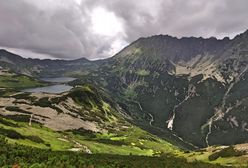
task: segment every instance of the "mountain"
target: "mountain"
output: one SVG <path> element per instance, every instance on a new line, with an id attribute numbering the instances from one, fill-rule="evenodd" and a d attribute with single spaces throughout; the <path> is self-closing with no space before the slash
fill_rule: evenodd
<path id="1" fill-rule="evenodd" d="M 75 87 L 70 91 L 58 94 L 48 93 L 27 93 L 12 89 L 17 87 L 15 85 L 1 88 L 0 103 L 0 142 L 1 146 L 0 155 L 0 166 L 5 167 L 20 167 L 18 166 L 27 167 L 83 167 L 87 166 L 102 167 L 124 167 L 122 166 L 137 167 L 143 166 L 150 167 L 173 167 L 177 166 L 192 167 L 225 167 L 223 166 L 195 161 L 188 162 L 184 157 L 190 157 L 179 148 L 158 137 L 147 132 L 127 121 L 129 117 L 126 113 L 108 94 L 103 88 L 97 88 L 88 84 Z M 6 76 L 10 78 L 16 74 L 5 71 L 1 73 L 0 79 Z M 218 155 L 211 157 L 214 161 L 224 154 L 220 149 L 216 149 Z M 31 87 L 24 82 L 21 87 Z M 22 79 L 16 78 L 14 84 L 19 81 L 22 82 Z M 204 157 L 212 156 L 211 153 L 207 154 L 204 153 Z M 190 159 L 196 159 L 193 155 Z M 195 153 L 200 155 L 199 151 Z M 28 79 L 33 79 L 29 76 Z"/>
<path id="2" fill-rule="evenodd" d="M 248 70 L 248 30 L 232 39 L 226 38 L 220 40 L 213 37 L 208 39 L 191 37 L 178 38 L 165 35 L 161 35 L 138 39 L 111 58 L 98 61 L 90 61 L 85 59 L 73 60 L 48 60 L 26 59 L 2 50 L 0 52 L 0 66 L 14 73 L 24 74 L 33 77 L 43 77 L 72 76 L 78 79 L 69 83 L 74 89 L 59 96 L 35 95 L 36 99 L 27 103 L 37 106 L 48 107 L 59 113 L 52 118 L 48 116 L 38 121 L 51 129 L 55 129 L 65 127 L 74 126 L 80 117 L 83 121 L 90 121 L 90 132 L 94 128 L 98 128 L 103 136 L 105 131 L 117 134 L 113 139 L 124 136 L 129 130 L 121 132 L 123 127 L 142 129 L 150 133 L 148 137 L 156 135 L 170 143 L 184 149 L 204 148 L 214 145 L 230 145 L 247 143 L 248 135 Z M 75 118 L 65 125 L 59 116 L 65 113 Z M 132 144 L 130 136 L 127 141 Z M 107 142 L 101 138 L 100 142 Z M 71 128 L 75 131 L 76 127 Z"/>
<path id="3" fill-rule="evenodd" d="M 16 144 L 29 146 L 37 148 L 38 153 L 41 149 L 45 152 L 49 150 L 56 151 L 70 151 L 94 154 L 102 153 L 103 154 L 128 155 L 131 153 L 135 155 L 150 156 L 160 155 L 161 153 L 165 153 L 171 155 L 175 152 L 181 152 L 179 148 L 133 125 L 124 119 L 125 111 L 118 106 L 101 88 L 97 88 L 90 85 L 83 85 L 74 88 L 70 91 L 59 94 L 45 93 L 30 93 L 18 92 L 11 90 L 1 90 L 0 103 L 0 131 L 1 137 L 0 141 L 2 142 L 2 135 L 7 140 L 9 144 Z M 1 150 L 0 155 L 4 155 Z M 3 161 L 1 156 L 0 161 Z"/>
<path id="4" fill-rule="evenodd" d="M 126 111 L 119 106 L 104 88 L 95 87 L 89 84 L 78 85 L 69 91 L 61 93 L 29 93 L 19 90 L 24 88 L 46 86 L 50 84 L 28 76 L 16 73 L 7 70 L 1 69 L 0 74 L 0 142 L 1 146 L 0 155 L 0 166 L 16 167 L 14 166 L 31 167 L 66 167 L 70 166 L 75 167 L 95 166 L 100 167 L 122 167 L 123 165 L 133 167 L 140 167 L 140 165 L 160 167 L 169 167 L 178 165 L 188 167 L 217 167 L 206 163 L 196 162 L 190 163 L 184 158 L 182 150 L 168 142 L 139 128 L 128 121 L 130 117 L 127 115 Z"/>
<path id="5" fill-rule="evenodd" d="M 87 82 L 104 87 L 117 99 L 119 104 L 128 111 L 134 123 L 144 126 L 149 130 L 155 127 L 167 131 L 183 139 L 184 141 L 199 147 L 205 147 L 209 145 L 229 145 L 246 142 L 247 138 L 247 127 L 248 119 L 246 107 L 247 107 L 247 69 L 248 47 L 247 49 L 248 31 L 231 40 L 227 38 L 220 40 L 213 38 L 205 39 L 192 37 L 179 39 L 174 37 L 161 35 L 138 39 L 113 57 L 104 61 L 98 68 L 74 82 L 74 85 Z"/>
<path id="6" fill-rule="evenodd" d="M 9 69 L 17 73 L 25 74 L 30 76 L 49 77 L 59 76 L 64 75 L 69 72 L 74 72 L 74 74 L 80 73 L 84 72 L 85 74 L 89 68 L 95 68 L 96 64 L 84 58 L 73 60 L 54 60 L 46 59 L 42 60 L 38 59 L 30 59 L 32 58 L 27 59 L 23 58 L 20 56 L 9 52 L 5 50 L 0 50 L 0 65 L 1 67 Z"/>

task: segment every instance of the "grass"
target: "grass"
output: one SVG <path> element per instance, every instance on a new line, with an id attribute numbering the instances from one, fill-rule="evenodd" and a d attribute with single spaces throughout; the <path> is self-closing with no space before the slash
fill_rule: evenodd
<path id="1" fill-rule="evenodd" d="M 156 154 L 165 152 L 166 153 L 174 152 L 178 150 L 179 151 L 177 148 L 164 141 L 159 141 L 141 140 L 142 136 L 145 136 L 146 132 L 136 127 L 134 127 L 129 129 L 124 132 L 119 132 L 116 134 L 113 133 L 105 134 L 96 133 L 95 138 L 91 138 L 90 142 L 87 137 L 86 138 L 80 135 L 76 135 L 79 142 L 88 146 L 90 150 L 94 153 L 103 153 L 114 154 L 129 155 L 130 153 L 134 155 L 142 155 L 151 156 Z M 99 143 L 101 142 L 108 142 L 106 143 Z M 120 142 L 118 143 L 113 143 L 115 142 Z M 136 142 L 140 142 L 138 143 L 136 145 Z M 120 145 L 123 144 L 125 145 Z"/>
<path id="2" fill-rule="evenodd" d="M 13 88 L 18 90 L 21 89 L 30 88 L 32 87 L 45 86 L 45 84 L 37 80 L 27 76 L 23 75 L 12 75 L 8 76 L 0 76 L 0 87 L 3 88 Z"/>
<path id="3" fill-rule="evenodd" d="M 136 155 L 149 156 L 159 156 L 167 154 L 172 155 L 178 158 L 188 158 L 188 161 L 192 162 L 197 161 L 202 161 L 210 163 L 216 163 L 226 165 L 237 163 L 237 158 L 230 157 L 224 159 L 220 157 L 214 161 L 210 162 L 208 158 L 211 153 L 206 152 L 197 152 L 186 154 L 184 154 L 181 150 L 165 141 L 160 139 L 155 136 L 150 134 L 135 126 L 127 128 L 123 130 L 110 133 L 95 133 L 88 131 L 82 131 L 82 133 L 77 133 L 71 131 L 63 132 L 57 132 L 45 127 L 35 123 L 33 123 L 30 127 L 27 122 L 17 122 L 9 119 L 1 118 L 0 123 L 0 127 L 6 130 L 13 130 L 23 137 L 19 139 L 7 137 L 8 143 L 12 144 L 16 144 L 34 147 L 41 149 L 49 149 L 53 151 L 67 151 L 73 148 L 77 148 L 76 143 L 80 144 L 87 147 L 93 154 L 102 154 L 123 155 L 127 156 L 129 155 L 138 156 Z"/>
<path id="4" fill-rule="evenodd" d="M 57 167 L 64 168 L 68 167 L 75 168 L 73 167 L 102 168 L 137 168 L 141 167 L 148 168 L 152 167 L 161 168 L 167 168 L 165 167 L 176 168 L 180 167 L 189 168 L 195 167 L 200 168 L 223 167 L 199 162 L 195 162 L 189 163 L 183 158 L 178 158 L 168 154 L 161 157 L 153 157 L 141 156 L 129 155 L 125 156 L 121 155 L 99 154 L 90 155 L 80 152 L 58 151 L 44 150 L 46 149 L 31 148 L 26 146 L 22 146 L 17 144 L 11 144 L 7 143 L 3 137 L 0 137 L 0 167 L 21 167 L 25 168 L 32 167 L 37 167 L 41 168 L 50 167 Z"/>
<path id="5" fill-rule="evenodd" d="M 24 137 L 33 136 L 41 138 L 45 143 L 37 143 L 27 138 L 16 139 L 12 138 L 8 138 L 10 143 L 17 143 L 30 146 L 42 148 L 49 148 L 53 150 L 67 150 L 72 148 L 76 146 L 74 140 L 86 146 L 94 153 L 104 153 L 128 155 L 131 153 L 137 155 L 149 155 L 149 156 L 167 151 L 167 149 L 161 152 L 161 145 L 166 148 L 172 148 L 166 141 L 161 142 L 153 139 L 159 139 L 155 137 L 136 127 L 133 127 L 129 124 L 125 123 L 116 116 L 115 115 L 116 112 L 112 109 L 110 104 L 102 99 L 93 89 L 88 86 L 80 88 L 76 88 L 70 95 L 81 103 L 86 104 L 91 107 L 91 113 L 92 117 L 96 117 L 96 114 L 100 115 L 100 111 L 107 119 L 104 123 L 106 127 L 111 127 L 107 129 L 112 133 L 90 133 L 91 137 L 92 136 L 96 138 L 89 138 L 86 133 L 78 134 L 74 134 L 72 130 L 66 133 L 58 132 L 53 131 L 38 124 L 34 123 L 30 127 L 28 124 L 30 116 L 29 115 L 23 116 L 16 116 L 15 118 L 8 116 L 9 119 L 3 119 L 5 122 L 1 122 L 0 124 L 4 129 L 8 130 L 12 129 Z M 44 97 L 31 102 L 35 105 L 43 107 L 49 107 L 53 108 L 53 102 L 50 101 L 48 97 Z M 19 108 L 15 106 L 10 106 L 5 108 L 10 111 L 23 112 L 28 113 L 25 111 L 23 111 Z M 30 94 L 18 94 L 14 96 L 17 98 L 24 98 L 26 99 L 30 97 Z M 14 129 L 10 123 L 17 125 Z M 127 128 L 121 128 L 126 125 L 127 124 Z M 60 140 L 62 139 L 66 139 L 66 141 Z M 156 149 L 152 149 L 154 145 Z M 95 99 L 96 96 L 99 99 Z M 90 100 L 94 99 L 94 102 Z M 172 152 L 172 149 L 168 150 Z M 135 142 L 140 142 L 136 144 Z M 8 124 L 6 125 L 6 121 Z"/>
<path id="6" fill-rule="evenodd" d="M 149 156 L 156 155 L 162 153 L 171 153 L 180 152 L 180 150 L 176 147 L 172 145 L 165 141 L 161 140 L 154 136 L 136 127 L 132 127 L 122 132 L 103 134 L 97 133 L 95 137 L 96 138 L 91 138 L 90 144 L 88 140 L 82 140 L 82 136 L 79 141 L 84 144 L 88 143 L 88 147 L 94 151 L 92 152 L 100 153 L 119 154 L 123 155 L 127 155 L 131 153 L 134 155 L 144 155 Z M 99 140 L 106 140 L 104 141 L 100 141 L 101 142 L 106 142 L 110 143 L 108 144 L 99 143 L 99 142 Z M 111 145 L 113 144 L 118 144 L 116 145 Z M 121 144 L 125 144 L 126 145 L 121 145 Z"/>
<path id="7" fill-rule="evenodd" d="M 45 142 L 43 143 L 38 143 L 31 141 L 28 139 L 14 139 L 8 138 L 8 141 L 11 143 L 15 143 L 41 148 L 50 148 L 53 150 L 66 150 L 72 147 L 74 145 L 73 144 L 68 142 L 64 142 L 58 139 L 59 138 L 63 136 L 59 133 L 51 130 L 45 127 L 41 127 L 40 125 L 36 124 L 32 124 L 32 126 L 28 126 L 28 123 L 20 122 L 15 122 L 11 120 L 7 120 L 7 121 L 17 125 L 19 126 L 14 128 L 14 130 L 20 134 L 24 136 L 36 136 L 40 138 Z M 11 130 L 13 127 L 5 125 L 6 124 L 0 123 L 0 126 L 5 129 Z M 50 144 L 49 147 L 45 144 Z"/>
<path id="8" fill-rule="evenodd" d="M 93 154 L 102 154 L 125 155 L 129 155 L 158 156 L 166 154 L 171 154 L 178 157 L 188 157 L 190 161 L 198 160 L 208 162 L 210 162 L 208 158 L 210 153 L 205 152 L 202 153 L 196 152 L 191 156 L 184 154 L 180 149 L 161 139 L 137 127 L 127 124 L 125 128 L 121 128 L 127 123 L 120 123 L 120 121 L 116 121 L 119 125 L 108 133 L 101 133 L 85 132 L 77 134 L 73 131 L 61 132 L 57 132 L 33 122 L 32 127 L 27 124 L 30 116 L 26 116 L 27 120 L 21 123 L 19 119 L 15 121 L 9 119 L 1 118 L 0 123 L 0 127 L 5 131 L 9 131 L 14 130 L 15 132 L 14 136 L 19 136 L 22 138 L 16 138 L 12 136 L 7 136 L 8 143 L 35 147 L 41 149 L 48 149 L 54 151 L 67 151 L 73 148 L 82 148 L 77 144 L 81 144 L 82 147 L 86 146 Z M 80 100 L 79 102 L 83 102 L 81 99 L 85 100 L 86 97 L 89 101 L 84 103 L 88 105 L 93 109 L 104 111 L 107 114 L 111 114 L 106 118 L 110 117 L 115 121 L 110 112 L 112 111 L 110 104 L 100 99 L 92 99 L 97 101 L 92 103 L 91 98 L 97 96 L 93 90 L 89 87 L 85 87 L 82 93 L 80 89 L 75 92 L 77 100 Z M 42 99 L 37 100 L 34 102 L 39 102 L 39 106 L 44 107 L 50 106 L 52 104 L 46 96 Z M 230 164 L 235 162 L 236 158 L 228 162 L 227 159 L 217 158 L 213 163 Z M 6 107 L 11 111 L 20 111 L 20 109 L 15 107 L 15 106 Z M 27 98 L 31 96 L 24 94 L 22 95 L 15 95 L 19 98 Z M 108 122 L 111 126 L 115 127 L 112 122 Z"/>
<path id="9" fill-rule="evenodd" d="M 89 141 L 79 140 L 79 142 L 85 145 L 87 145 L 90 150 L 94 153 L 100 153 L 111 154 L 128 155 L 133 154 L 131 155 L 135 155 L 152 156 L 154 153 L 155 152 L 151 149 L 143 150 L 137 147 L 128 146 L 124 145 L 120 146 L 113 145 L 100 143 L 99 142 Z"/>
<path id="10" fill-rule="evenodd" d="M 234 167 L 246 167 L 248 162 L 247 155 L 236 155 L 236 152 L 230 155 L 229 152 L 226 153 L 228 153 L 226 156 L 225 152 L 230 150 L 228 149 L 232 149 L 232 147 L 231 146 L 223 149 L 217 146 L 213 147 L 212 147 L 199 151 L 184 153 L 185 154 L 180 153 L 179 156 L 186 158 L 190 162 L 198 161 L 202 161 L 207 163 L 216 164 Z M 217 154 L 221 154 L 213 160 L 209 159 L 210 158 L 214 155 Z M 224 156 L 219 156 L 222 155 Z M 214 149 L 211 149 L 212 148 Z"/>
<path id="11" fill-rule="evenodd" d="M 89 138 L 85 135 L 74 134 L 70 131 L 65 133 L 57 132 L 51 130 L 38 124 L 33 124 L 29 127 L 28 123 L 22 122 L 17 122 L 7 119 L 1 119 L 5 121 L 0 123 L 0 127 L 9 130 L 13 129 L 22 136 L 27 137 L 33 136 L 42 139 L 43 143 L 39 143 L 29 140 L 32 138 L 20 138 L 22 139 L 7 138 L 10 143 L 16 143 L 29 146 L 36 147 L 43 149 L 49 149 L 56 151 L 62 151 L 70 149 L 75 147 L 75 141 L 79 143 L 84 146 L 86 146 L 94 153 L 102 153 L 113 154 L 128 155 L 132 154 L 135 155 L 139 155 L 152 156 L 158 153 L 170 153 L 178 149 L 166 142 L 161 140 L 152 140 L 157 138 L 136 127 L 130 128 L 123 132 L 106 134 L 97 133 L 93 133 L 95 138 Z M 123 144 L 119 143 L 123 141 Z M 15 127 L 11 126 L 14 125 Z"/>
<path id="12" fill-rule="evenodd" d="M 150 75 L 150 71 L 143 69 L 142 70 L 138 70 L 136 73 L 140 76 L 146 76 Z"/>

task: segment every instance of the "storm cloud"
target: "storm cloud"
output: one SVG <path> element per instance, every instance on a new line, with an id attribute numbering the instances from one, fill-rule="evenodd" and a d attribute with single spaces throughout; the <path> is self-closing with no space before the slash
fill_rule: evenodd
<path id="1" fill-rule="evenodd" d="M 110 0 L 44 0 L 40 1 L 34 0 L 4 0 L 0 2 L 0 47 L 9 49 L 26 57 L 34 57 L 43 58 L 47 57 L 65 59 L 73 59 L 83 57 L 94 59 L 104 58 L 112 56 L 121 49 L 133 41 L 141 37 L 145 37 L 158 34 L 167 34 L 179 37 L 185 36 L 208 37 L 214 36 L 218 38 L 222 38 L 228 36 L 232 38 L 236 35 L 244 31 L 248 28 L 248 13 L 247 8 L 248 4 L 248 0 L 186 0 Z"/>

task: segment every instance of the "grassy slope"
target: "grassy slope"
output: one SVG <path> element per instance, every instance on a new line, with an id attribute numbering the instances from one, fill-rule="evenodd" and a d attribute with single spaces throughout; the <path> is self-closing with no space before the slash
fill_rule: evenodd
<path id="1" fill-rule="evenodd" d="M 22 146 L 14 144 L 9 144 L 5 142 L 3 138 L 0 138 L 0 166 L 5 168 L 10 167 L 24 167 L 22 168 L 30 167 L 34 168 L 53 167 L 65 168 L 69 167 L 72 168 L 76 167 L 99 168 L 137 168 L 141 167 L 148 168 L 152 167 L 161 168 L 176 168 L 182 167 L 187 168 L 192 167 L 199 168 L 203 168 L 220 167 L 222 166 L 210 165 L 205 163 L 197 162 L 188 163 L 185 159 L 175 157 L 168 155 L 161 157 L 156 157 L 134 156 L 135 155 L 129 156 L 113 155 L 103 154 L 87 155 L 80 152 L 70 152 L 52 151 L 43 149 L 33 148 Z"/>
<path id="2" fill-rule="evenodd" d="M 211 161 L 209 158 L 210 157 L 221 151 L 223 151 L 225 150 L 220 148 L 222 147 L 217 146 L 213 146 L 208 148 L 193 152 L 193 151 L 189 153 L 185 153 L 182 155 L 181 156 L 185 157 L 189 161 L 193 161 L 197 160 L 198 161 L 202 161 L 208 163 L 224 165 L 228 166 L 243 167 L 247 167 L 248 163 L 247 155 L 240 154 L 240 156 L 235 154 L 237 154 L 237 152 L 233 153 L 229 153 L 225 156 L 220 156 L 216 159 Z M 227 147 L 225 148 L 229 148 L 231 147 Z"/>
<path id="3" fill-rule="evenodd" d="M 0 79 L 0 87 L 3 88 L 9 88 L 20 89 L 29 88 L 33 87 L 44 86 L 44 83 L 39 82 L 39 81 L 30 77 L 23 75 L 10 75 L 2 76 L 1 74 Z"/>
<path id="4" fill-rule="evenodd" d="M 0 124 L 0 128 L 7 130 L 13 130 L 22 135 L 26 137 L 31 136 L 35 136 L 40 138 L 45 142 L 41 143 L 35 142 L 27 138 L 21 138 L 17 139 L 13 138 L 7 138 L 9 143 L 16 143 L 36 147 L 43 149 L 51 149 L 55 151 L 61 151 L 68 150 L 76 146 L 75 141 L 79 143 L 84 146 L 88 147 L 92 153 L 105 153 L 114 154 L 129 155 L 130 153 L 136 155 L 142 155 L 151 156 L 156 154 L 165 153 L 180 152 L 177 148 L 164 141 L 159 139 L 136 127 L 130 128 L 129 132 L 122 132 L 114 134 L 110 134 L 90 133 L 91 138 L 89 138 L 88 134 L 77 134 L 70 132 L 56 132 L 49 129 L 41 126 L 37 124 L 33 124 L 30 127 L 27 123 L 21 122 L 16 122 L 11 120 L 5 119 L 1 119 Z"/>
<path id="5" fill-rule="evenodd" d="M 16 144 L 35 147 L 43 150 L 50 149 L 53 151 L 66 151 L 73 148 L 76 148 L 78 142 L 81 145 L 86 146 L 92 153 L 97 154 L 103 154 L 126 155 L 142 155 L 147 156 L 160 155 L 164 153 L 169 154 L 180 156 L 187 157 L 191 160 L 202 160 L 208 162 L 208 154 L 204 153 L 195 153 L 185 154 L 176 147 L 136 127 L 129 128 L 127 131 L 111 133 L 107 134 L 93 133 L 88 134 L 83 132 L 76 133 L 72 131 L 66 132 L 56 132 L 42 126 L 38 124 L 32 124 L 32 126 L 28 126 L 28 123 L 22 122 L 17 122 L 12 120 L 0 118 L 0 122 L 1 134 L 4 134 L 6 130 L 10 134 L 7 139 L 10 144 Z M 0 87 L 20 89 L 25 88 L 39 86 L 44 85 L 38 81 L 26 76 L 20 75 L 15 76 L 0 76 Z M 227 159 L 218 158 L 214 163 L 221 163 L 228 164 Z M 21 135 L 21 138 L 16 138 L 15 136 L 16 134 Z M 232 159 L 234 163 L 238 160 Z M 42 140 L 37 142 L 37 138 Z"/>
<path id="6" fill-rule="evenodd" d="M 133 164 L 138 164 L 143 159 L 145 165 L 146 163 L 146 159 L 155 162 L 154 165 L 172 164 L 173 162 L 185 164 L 184 157 L 190 162 L 196 162 L 186 166 L 192 167 L 197 167 L 198 162 L 194 161 L 201 161 L 211 163 L 226 165 L 234 164 L 237 165 L 238 159 L 233 157 L 225 158 L 220 158 L 214 161 L 210 162 L 207 157 L 212 153 L 206 152 L 195 152 L 185 153 L 176 147 L 136 127 L 131 128 L 126 132 L 119 132 L 115 134 L 104 134 L 88 132 L 75 132 L 70 131 L 66 132 L 56 132 L 49 129 L 38 124 L 33 124 L 30 126 L 24 122 L 18 122 L 7 119 L 1 118 L 0 123 L 0 129 L 7 130 L 13 130 L 24 137 L 37 137 L 43 140 L 43 142 L 37 142 L 32 139 L 26 138 L 18 138 L 20 139 L 6 137 L 8 144 L 24 145 L 26 148 L 33 147 L 37 148 L 37 151 L 42 150 L 54 151 L 49 154 L 56 156 L 58 152 L 63 152 L 66 156 L 72 154 L 68 150 L 78 147 L 76 143 L 86 146 L 94 154 L 91 158 L 87 156 L 80 158 L 90 164 L 93 158 L 94 164 L 98 162 L 104 161 L 104 159 L 109 157 L 114 160 L 116 164 L 119 163 L 125 164 L 126 160 L 130 159 L 129 155 L 133 155 Z M 139 158 L 138 155 L 143 156 L 159 156 L 161 157 L 150 158 Z M 118 157 L 118 155 L 122 155 L 124 157 Z M 171 157 L 169 162 L 167 157 Z M 74 154 L 77 155 L 78 151 Z M 126 162 L 125 165 L 129 165 Z M 199 164 L 204 167 L 204 165 Z"/>

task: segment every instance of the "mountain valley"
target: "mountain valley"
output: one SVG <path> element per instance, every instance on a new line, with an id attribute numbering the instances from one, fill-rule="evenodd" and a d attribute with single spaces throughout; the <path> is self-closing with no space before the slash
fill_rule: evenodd
<path id="1" fill-rule="evenodd" d="M 26 59 L 5 50 L 0 50 L 0 64 L 1 68 L 0 75 L 0 132 L 11 145 L 16 144 L 34 147 L 40 150 L 65 151 L 72 151 L 97 154 L 134 155 L 155 156 L 171 155 L 175 158 L 187 158 L 189 162 L 199 161 L 232 166 L 247 163 L 248 115 L 247 111 L 248 103 L 248 30 L 232 39 L 226 38 L 220 40 L 213 37 L 208 39 L 191 37 L 185 37 L 180 39 L 166 35 L 159 35 L 138 39 L 112 57 L 104 60 L 90 61 L 84 58 L 76 60 L 50 60 Z M 26 89 L 47 86 L 52 84 L 40 79 L 45 77 L 55 78 L 60 77 L 71 77 L 76 79 L 68 82 L 72 89 L 68 91 L 59 93 L 47 93 L 43 92 L 31 93 L 22 90 Z"/>

